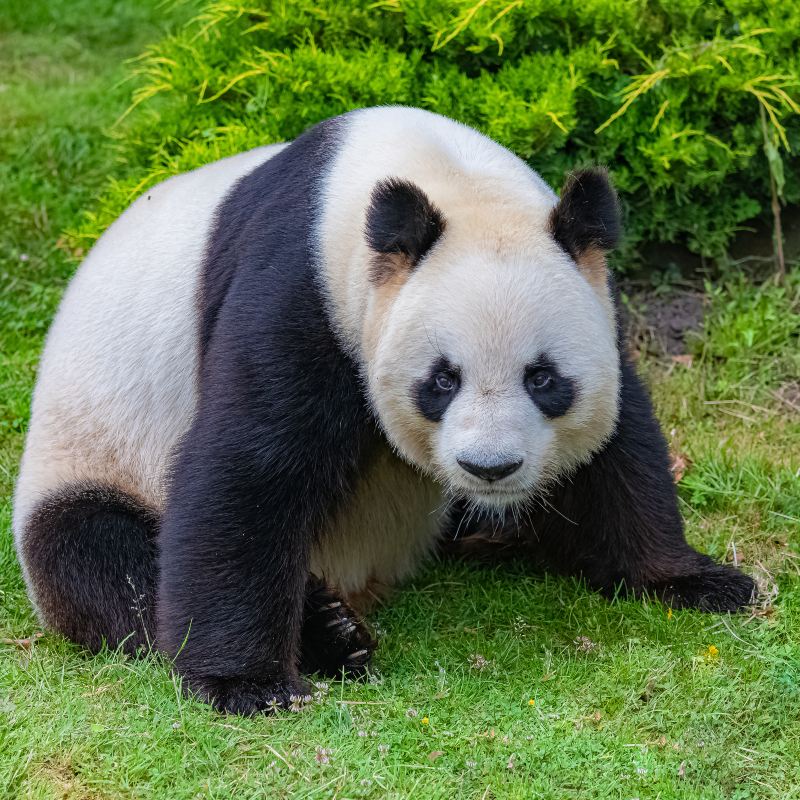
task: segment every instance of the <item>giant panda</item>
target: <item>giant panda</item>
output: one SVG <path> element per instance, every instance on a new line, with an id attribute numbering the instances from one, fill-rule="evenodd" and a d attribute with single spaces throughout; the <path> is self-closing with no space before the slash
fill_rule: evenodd
<path id="1" fill-rule="evenodd" d="M 482 550 L 491 537 L 458 534 L 475 513 L 513 522 L 523 557 L 584 578 L 596 589 L 655 593 L 673 605 L 732 611 L 751 601 L 752 579 L 693 550 L 685 541 L 661 433 L 619 335 L 618 308 L 604 259 L 621 232 L 616 196 L 603 170 L 584 170 L 569 177 L 559 198 L 524 162 L 486 136 L 444 117 L 411 107 L 381 107 L 359 110 L 319 123 L 289 144 L 261 147 L 168 180 L 139 197 L 96 243 L 68 287 L 43 351 L 15 499 L 14 536 L 29 594 L 43 625 L 95 651 L 105 644 L 135 652 L 150 645 L 172 657 L 186 689 L 228 712 L 252 713 L 293 704 L 309 690 L 303 673 L 363 670 L 375 644 L 355 613 L 408 577 L 449 537 L 459 551 Z"/>

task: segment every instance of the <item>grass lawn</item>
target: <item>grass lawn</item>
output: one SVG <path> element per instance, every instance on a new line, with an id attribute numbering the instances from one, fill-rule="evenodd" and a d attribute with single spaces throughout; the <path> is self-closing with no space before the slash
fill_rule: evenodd
<path id="1" fill-rule="evenodd" d="M 164 11 L 155 0 L 77 0 L 57 5 L 40 0 L 5 0 L 0 11 L 0 638 L 0 797 L 43 798 L 476 798 L 800 798 L 800 385 L 800 277 L 795 266 L 784 289 L 730 281 L 712 291 L 706 328 L 695 344 L 692 364 L 650 358 L 642 362 L 674 451 L 684 461 L 681 494 L 691 542 L 717 558 L 738 561 L 760 582 L 764 597 L 754 611 L 732 618 L 671 611 L 656 603 L 625 600 L 608 603 L 575 582 L 505 570 L 477 570 L 454 565 L 431 568 L 375 616 L 382 639 L 371 681 L 331 683 L 310 711 L 251 719 L 220 716 L 201 703 L 185 699 L 163 659 L 129 661 L 111 652 L 92 657 L 52 634 L 21 644 L 40 630 L 25 597 L 10 530 L 11 497 L 42 340 L 75 260 L 61 234 L 79 226 L 112 176 L 127 177 L 131 167 L 117 160 L 109 129 L 130 102 L 124 62 L 189 13 L 185 7 Z"/>

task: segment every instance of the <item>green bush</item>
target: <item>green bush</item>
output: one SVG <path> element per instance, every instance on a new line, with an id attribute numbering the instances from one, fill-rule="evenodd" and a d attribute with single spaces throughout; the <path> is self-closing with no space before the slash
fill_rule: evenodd
<path id="1" fill-rule="evenodd" d="M 131 111 L 123 126 L 122 154 L 132 167 L 129 180 L 115 186 L 83 235 L 91 239 L 144 186 L 167 175 L 257 144 L 291 138 L 318 120 L 361 106 L 398 103 L 422 106 L 466 122 L 511 148 L 558 187 L 567 171 L 594 161 L 609 165 L 627 207 L 627 263 L 644 242 L 676 242 L 705 257 L 719 258 L 744 221 L 770 212 L 770 169 L 786 202 L 800 201 L 796 151 L 800 144 L 800 58 L 797 45 L 800 5 L 752 0 L 377 0 L 217 0 L 203 4 L 193 23 L 148 51 L 133 67 L 138 82 Z"/>

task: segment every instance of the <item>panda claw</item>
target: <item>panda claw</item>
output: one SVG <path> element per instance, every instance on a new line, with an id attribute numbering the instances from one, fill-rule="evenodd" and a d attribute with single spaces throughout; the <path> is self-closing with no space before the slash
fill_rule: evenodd
<path id="1" fill-rule="evenodd" d="M 336 592 L 314 577 L 315 585 L 310 587 L 307 595 L 301 648 L 300 671 L 305 674 L 319 673 L 329 677 L 340 677 L 343 670 L 346 676 L 357 677 L 364 674 L 376 644 L 375 639 L 344 600 L 337 600 Z"/>

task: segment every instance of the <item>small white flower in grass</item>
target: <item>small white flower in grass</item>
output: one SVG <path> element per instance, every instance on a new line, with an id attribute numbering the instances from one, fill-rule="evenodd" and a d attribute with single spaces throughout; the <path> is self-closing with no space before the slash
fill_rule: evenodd
<path id="1" fill-rule="evenodd" d="M 406 712 L 406 717 L 410 718 L 414 718 L 418 716 L 418 714 L 417 710 L 413 708 L 409 708 Z"/>
<path id="2" fill-rule="evenodd" d="M 267 710 L 274 713 L 280 710 L 281 707 L 280 704 L 276 698 L 272 698 L 271 700 L 267 702 L 266 707 Z"/>
<path id="3" fill-rule="evenodd" d="M 586 653 L 591 652 L 597 649 L 599 645 L 586 636 L 579 636 L 573 642 L 577 651 Z"/>
<path id="4" fill-rule="evenodd" d="M 508 760 L 507 765 L 506 765 L 508 770 L 514 770 L 516 766 L 516 758 L 515 754 L 512 753 Z"/>
<path id="5" fill-rule="evenodd" d="M 315 682 L 314 686 L 316 690 L 313 694 L 313 697 L 316 702 L 321 703 L 325 701 L 329 692 L 329 687 L 328 683 L 324 682 Z"/>
<path id="6" fill-rule="evenodd" d="M 360 781 L 360 785 L 363 787 L 368 787 L 372 785 L 372 780 L 368 779 L 369 778 L 365 778 Z"/>
<path id="7" fill-rule="evenodd" d="M 492 663 L 482 655 L 477 653 L 469 655 L 468 660 L 470 664 L 470 668 L 478 671 L 482 671 Z"/>
<path id="8" fill-rule="evenodd" d="M 368 736 L 368 735 L 367 731 L 363 730 L 359 730 L 357 734 L 359 738 L 360 737 L 363 738 Z"/>
<path id="9" fill-rule="evenodd" d="M 30 258 L 29 254 L 25 253 L 21 253 L 19 256 L 19 260 L 22 262 L 27 262 L 31 259 Z"/>
<path id="10" fill-rule="evenodd" d="M 378 751 L 381 755 L 385 755 L 389 750 L 389 745 L 385 744 L 379 744 L 378 747 Z"/>
<path id="11" fill-rule="evenodd" d="M 328 749 L 317 745 L 315 753 L 315 759 L 318 764 L 322 765 L 326 765 L 330 763 L 330 757 L 333 751 L 330 749 Z"/>
<path id="12" fill-rule="evenodd" d="M 465 764 L 467 768 L 475 768 L 477 765 L 477 761 L 473 760 L 466 760 Z"/>

